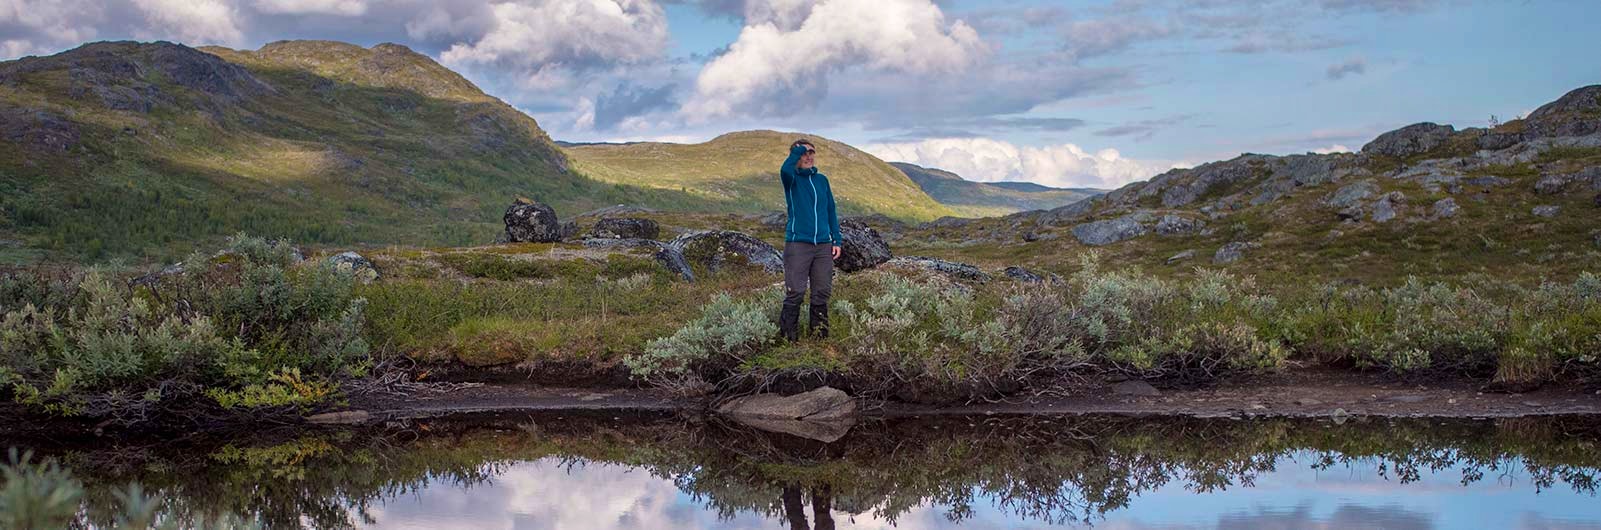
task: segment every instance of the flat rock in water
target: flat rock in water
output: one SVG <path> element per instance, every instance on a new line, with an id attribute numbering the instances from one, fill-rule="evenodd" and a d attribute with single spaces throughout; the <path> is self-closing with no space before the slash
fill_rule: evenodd
<path id="1" fill-rule="evenodd" d="M 776 394 L 759 394 L 734 399 L 718 407 L 717 412 L 731 417 L 738 422 L 761 430 L 783 433 L 825 442 L 832 442 L 842 438 L 854 424 L 857 416 L 858 408 L 856 401 L 842 391 L 829 387 L 822 387 L 811 391 L 790 396 L 783 396 Z"/>
<path id="2" fill-rule="evenodd" d="M 1161 392 L 1151 385 L 1143 381 L 1137 380 L 1130 380 L 1113 385 L 1112 389 L 1115 394 L 1128 396 L 1151 397 L 1159 396 Z"/>

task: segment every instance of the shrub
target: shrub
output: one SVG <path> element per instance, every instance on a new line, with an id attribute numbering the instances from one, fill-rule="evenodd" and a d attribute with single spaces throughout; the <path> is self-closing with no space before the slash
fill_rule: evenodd
<path id="1" fill-rule="evenodd" d="M 1395 372 L 1434 371 L 1451 371 L 1468 374 L 1485 374 L 1493 370 L 1507 334 L 1510 308 L 1486 297 L 1473 289 L 1442 284 L 1424 284 L 1414 278 L 1400 286 L 1377 291 L 1360 287 L 1324 286 L 1316 294 L 1283 315 L 1281 323 L 1285 339 L 1307 355 L 1327 361 L 1346 361 L 1361 367 L 1381 367 Z"/>
<path id="2" fill-rule="evenodd" d="M 189 407 L 188 418 L 201 417 L 190 398 L 208 396 L 221 406 L 307 406 L 332 396 L 333 379 L 360 374 L 369 352 L 363 333 L 363 301 L 354 296 L 354 277 L 325 263 L 297 263 L 298 255 L 288 244 L 240 236 L 231 240 L 228 249 L 216 256 L 194 255 L 185 261 L 182 272 L 172 271 L 131 289 L 105 271 L 93 270 L 61 274 L 36 272 L 11 275 L 0 286 L 0 377 L 19 402 L 53 413 L 107 418 L 125 425 L 144 421 L 168 405 Z"/>
<path id="3" fill-rule="evenodd" d="M 718 380 L 736 366 L 776 341 L 778 329 L 768 315 L 769 308 L 777 304 L 777 289 L 765 289 L 752 299 L 737 300 L 725 293 L 718 295 L 702 309 L 701 316 L 668 336 L 650 341 L 642 354 L 626 357 L 624 361 L 634 375 L 662 386 L 686 390 L 701 386 L 708 380 Z"/>

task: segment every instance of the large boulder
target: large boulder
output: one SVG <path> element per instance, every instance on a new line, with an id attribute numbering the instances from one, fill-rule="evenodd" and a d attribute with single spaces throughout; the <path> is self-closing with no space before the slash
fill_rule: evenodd
<path id="1" fill-rule="evenodd" d="M 1151 215 L 1143 213 L 1135 213 L 1116 218 L 1080 224 L 1073 227 L 1071 232 L 1081 243 L 1094 246 L 1106 245 L 1138 237 L 1150 231 L 1147 224 Z"/>
<path id="2" fill-rule="evenodd" d="M 1165 236 L 1174 236 L 1191 235 L 1200 232 L 1206 225 L 1205 220 L 1193 219 L 1173 214 L 1162 215 L 1156 224 L 1155 229 L 1157 234 Z"/>
<path id="3" fill-rule="evenodd" d="M 1388 193 L 1381 197 L 1373 203 L 1370 216 L 1371 220 L 1378 223 L 1384 223 L 1397 217 L 1405 204 L 1405 195 L 1397 191 Z"/>
<path id="4" fill-rule="evenodd" d="M 847 219 L 840 222 L 840 230 L 843 241 L 840 258 L 834 262 L 838 268 L 846 272 L 853 272 L 874 267 L 888 261 L 892 256 L 887 245 L 876 229 L 857 219 Z"/>
<path id="5" fill-rule="evenodd" d="M 1384 155 L 1402 158 L 1431 151 L 1445 143 L 1455 131 L 1451 125 L 1439 125 L 1428 121 L 1411 125 L 1382 134 L 1361 148 L 1361 153 L 1373 155 Z"/>
<path id="6" fill-rule="evenodd" d="M 1528 139 L 1547 137 L 1574 136 L 1583 136 L 1601 132 L 1601 85 L 1591 85 L 1572 90 L 1555 101 L 1540 107 L 1534 111 L 1523 121 L 1524 131 L 1523 136 Z"/>
<path id="7" fill-rule="evenodd" d="M 767 393 L 737 398 L 721 405 L 716 410 L 740 423 L 763 430 L 784 433 L 825 442 L 832 442 L 841 439 L 858 418 L 858 406 L 856 401 L 844 392 L 831 387 L 822 387 L 811 391 L 790 396 Z"/>
<path id="8" fill-rule="evenodd" d="M 562 240 L 563 232 L 561 224 L 552 208 L 527 198 L 518 198 L 506 211 L 503 217 L 505 228 L 505 241 L 511 243 L 544 242 L 556 242 Z"/>
<path id="9" fill-rule="evenodd" d="M 660 233 L 659 225 L 654 220 L 642 218 L 620 217 L 622 218 L 604 218 L 596 222 L 591 232 L 591 236 L 595 238 L 612 239 L 656 239 Z"/>
<path id="10" fill-rule="evenodd" d="M 1453 198 L 1446 198 L 1436 201 L 1432 206 L 1430 212 L 1431 217 L 1438 219 L 1442 219 L 1455 217 L 1460 211 L 1460 207 Z"/>
<path id="11" fill-rule="evenodd" d="M 729 267 L 748 266 L 758 267 L 773 273 L 783 273 L 782 253 L 762 240 L 737 231 L 713 230 L 685 233 L 669 242 L 668 246 L 679 252 L 689 264 L 702 267 L 711 272 L 719 271 Z"/>

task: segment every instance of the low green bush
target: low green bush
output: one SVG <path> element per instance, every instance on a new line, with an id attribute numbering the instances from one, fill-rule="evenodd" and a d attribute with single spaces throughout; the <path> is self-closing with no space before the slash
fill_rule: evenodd
<path id="1" fill-rule="evenodd" d="M 168 407 L 186 407 L 185 415 L 196 418 L 196 398 L 204 398 L 220 407 L 303 407 L 331 398 L 339 380 L 361 375 L 368 360 L 363 300 L 354 295 L 355 278 L 327 263 L 300 263 L 297 252 L 286 244 L 239 236 L 222 253 L 212 256 L 197 253 L 185 260 L 181 271 L 171 271 L 130 284 L 105 271 L 27 271 L 0 276 L 0 378 L 14 400 L 38 409 L 62 415 L 104 418 L 123 424 L 142 423 Z"/>
<path id="2" fill-rule="evenodd" d="M 113 503 L 95 502 L 82 483 L 53 459 L 34 460 L 31 453 L 20 453 L 14 448 L 9 451 L 8 461 L 0 465 L 0 528 L 21 530 L 94 527 L 124 530 L 173 530 L 184 528 L 211 530 L 240 530 L 261 528 L 260 524 L 229 513 L 210 516 L 177 512 L 172 503 L 148 494 L 138 483 L 132 483 L 109 492 Z"/>
<path id="3" fill-rule="evenodd" d="M 779 303 L 775 289 L 766 289 L 750 299 L 737 300 L 727 294 L 719 294 L 701 310 L 701 316 L 680 328 L 671 335 L 650 341 L 641 354 L 626 357 L 623 361 L 635 376 L 665 387 L 687 390 L 703 386 L 708 379 L 713 381 L 726 377 L 733 368 L 776 342 L 778 329 L 769 316 L 769 309 Z"/>

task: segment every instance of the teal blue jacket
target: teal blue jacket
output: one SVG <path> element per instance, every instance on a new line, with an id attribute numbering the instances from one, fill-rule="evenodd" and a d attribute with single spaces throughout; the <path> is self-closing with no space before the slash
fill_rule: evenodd
<path id="1" fill-rule="evenodd" d="M 843 243 L 836 214 L 835 201 L 827 177 L 813 168 L 800 169 L 796 166 L 807 147 L 800 145 L 795 145 L 781 167 L 780 171 L 786 199 L 787 217 L 785 240 L 815 244 L 830 243 L 837 246 Z"/>

